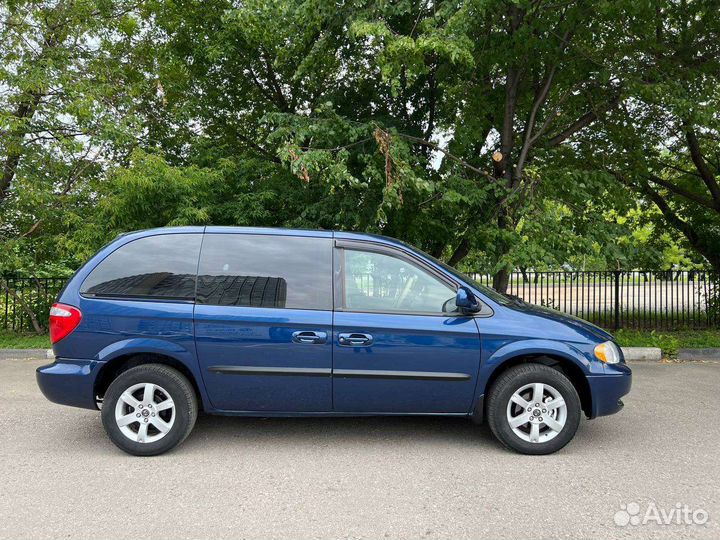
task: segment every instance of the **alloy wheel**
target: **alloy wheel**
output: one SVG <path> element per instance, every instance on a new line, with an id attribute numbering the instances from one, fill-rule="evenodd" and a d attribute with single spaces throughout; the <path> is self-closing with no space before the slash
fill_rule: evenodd
<path id="1" fill-rule="evenodd" d="M 561 432 L 567 419 L 567 406 L 560 392 L 550 385 L 543 383 L 531 383 L 523 386 L 514 392 L 507 404 L 507 420 L 514 433 L 523 440 L 532 443 L 542 443 L 552 440 Z"/>
<path id="2" fill-rule="evenodd" d="M 139 383 L 131 386 L 122 393 L 117 401 L 115 408 L 115 421 L 122 434 L 132 441 L 142 443 L 151 443 L 162 439 L 171 429 L 175 421 L 175 404 L 167 391 L 159 385 L 151 383 Z"/>

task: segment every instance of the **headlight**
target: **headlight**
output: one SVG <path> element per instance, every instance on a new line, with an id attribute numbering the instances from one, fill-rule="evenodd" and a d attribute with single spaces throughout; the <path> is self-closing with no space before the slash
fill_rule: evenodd
<path id="1" fill-rule="evenodd" d="M 608 364 L 616 364 L 620 362 L 621 355 L 619 349 L 615 343 L 611 341 L 607 341 L 597 345 L 594 349 L 595 357 Z"/>

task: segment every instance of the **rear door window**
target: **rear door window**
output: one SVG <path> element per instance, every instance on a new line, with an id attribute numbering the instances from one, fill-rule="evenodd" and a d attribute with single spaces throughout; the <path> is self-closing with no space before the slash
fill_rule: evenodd
<path id="1" fill-rule="evenodd" d="M 332 244 L 330 238 L 290 236 L 231 234 L 205 234 L 199 267 L 197 303 L 210 305 L 319 310 L 332 310 Z"/>
<path id="2" fill-rule="evenodd" d="M 80 293 L 89 296 L 119 298 L 159 299 L 193 300 L 195 295 L 196 275 L 197 265 L 202 238 L 202 234 L 164 234 L 137 239 L 120 247 L 101 262 L 84 281 Z"/>

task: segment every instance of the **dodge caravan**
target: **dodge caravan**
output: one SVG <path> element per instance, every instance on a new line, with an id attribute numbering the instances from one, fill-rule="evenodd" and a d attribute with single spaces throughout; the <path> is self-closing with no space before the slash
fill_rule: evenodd
<path id="1" fill-rule="evenodd" d="M 559 450 L 574 437 L 582 414 L 589 418 L 618 413 L 631 386 L 631 372 L 611 335 L 585 321 L 502 295 L 411 246 L 390 238 L 359 233 L 207 226 L 157 229 L 123 235 L 97 253 L 70 280 L 49 313 L 55 362 L 37 369 L 37 382 L 48 400 L 70 406 L 99 409 L 107 435 L 120 449 L 135 455 L 156 455 L 177 446 L 190 434 L 198 413 L 246 416 L 436 415 L 466 417 L 476 422 L 487 421 L 493 434 L 505 447 L 527 454 L 546 454 Z"/>

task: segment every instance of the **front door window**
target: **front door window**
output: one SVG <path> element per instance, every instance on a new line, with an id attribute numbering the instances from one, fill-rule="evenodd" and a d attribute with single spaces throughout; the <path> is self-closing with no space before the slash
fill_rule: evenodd
<path id="1" fill-rule="evenodd" d="M 455 298 L 455 289 L 418 266 L 407 260 L 375 252 L 352 250 L 345 250 L 344 269 L 344 308 L 351 311 L 390 312 L 409 312 L 437 314 L 454 309 L 454 302 L 448 302 Z"/>

